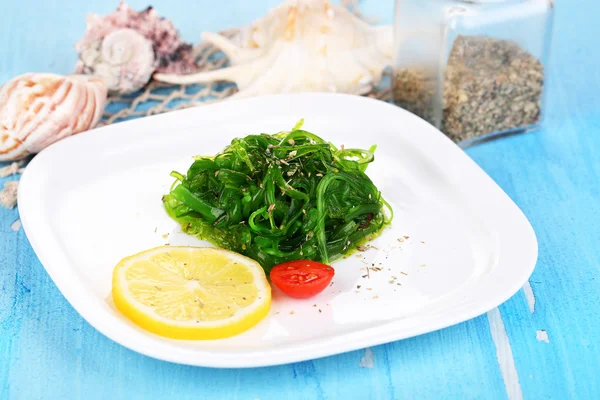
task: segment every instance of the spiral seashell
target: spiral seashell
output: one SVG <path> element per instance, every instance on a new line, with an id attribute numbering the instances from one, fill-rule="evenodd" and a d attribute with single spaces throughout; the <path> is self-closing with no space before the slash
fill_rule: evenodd
<path id="1" fill-rule="evenodd" d="M 152 42 L 133 29 L 126 28 L 116 30 L 111 32 L 94 46 L 90 46 L 81 53 L 80 57 L 85 65 L 84 72 L 104 78 L 110 92 L 128 93 L 136 91 L 143 87 L 150 79 L 158 64 L 154 52 Z"/>
<path id="2" fill-rule="evenodd" d="M 103 76 L 107 81 L 109 91 L 123 93 L 132 92 L 141 88 L 151 79 L 152 72 L 177 73 L 186 73 L 198 71 L 192 52 L 192 46 L 182 40 L 172 22 L 165 18 L 159 16 L 154 8 L 149 7 L 139 12 L 131 9 L 123 0 L 115 11 L 105 16 L 90 13 L 87 18 L 86 31 L 82 39 L 74 45 L 79 57 L 76 67 L 77 73 Z"/>
<path id="3" fill-rule="evenodd" d="M 101 78 L 79 75 L 64 76 L 47 73 L 28 73 L 16 77 L 7 82 L 0 90 L 0 161 L 8 161 L 20 159 L 39 152 L 44 148 L 61 139 L 90 129 L 96 126 L 102 115 L 107 99 L 107 88 Z"/>

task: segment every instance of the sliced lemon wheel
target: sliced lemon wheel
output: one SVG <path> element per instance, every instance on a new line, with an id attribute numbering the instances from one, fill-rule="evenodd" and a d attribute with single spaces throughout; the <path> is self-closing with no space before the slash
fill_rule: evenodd
<path id="1" fill-rule="evenodd" d="M 113 299 L 117 308 L 127 317 L 139 326 L 158 335 L 176 339 L 218 339 L 236 335 L 254 326 L 269 313 L 271 301 L 271 290 L 262 267 L 253 260 L 237 253 L 218 248 L 161 246 L 125 258 L 116 265 L 113 274 Z"/>

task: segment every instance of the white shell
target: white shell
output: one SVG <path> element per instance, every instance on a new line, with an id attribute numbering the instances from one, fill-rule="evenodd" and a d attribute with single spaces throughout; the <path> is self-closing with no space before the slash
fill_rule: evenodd
<path id="1" fill-rule="evenodd" d="M 328 0 L 288 0 L 251 25 L 242 29 L 236 43 L 218 34 L 204 33 L 203 38 L 221 49 L 229 58 L 231 67 L 213 71 L 187 75 L 155 74 L 153 79 L 176 84 L 205 83 L 222 80 L 236 82 L 239 92 L 231 97 L 241 97 L 286 92 L 321 91 L 360 94 L 368 93 L 381 78 L 383 70 L 391 63 L 393 40 L 392 26 L 372 26 L 357 17 L 344 7 L 330 4 Z"/>
<path id="2" fill-rule="evenodd" d="M 127 28 L 123 28 L 111 32 L 94 46 L 90 45 L 78 49 L 80 53 L 80 68 L 94 75 L 104 78 L 110 92 L 129 93 L 141 89 L 150 79 L 158 64 L 153 48 L 153 43 L 135 30 Z"/>
<path id="3" fill-rule="evenodd" d="M 29 73 L 15 77 L 7 82 L 0 90 L 0 161 L 16 160 L 38 152 L 58 140 L 93 128 L 101 118 L 107 99 L 107 90 L 103 80 L 95 77 L 75 75 L 65 76 L 46 73 Z"/>

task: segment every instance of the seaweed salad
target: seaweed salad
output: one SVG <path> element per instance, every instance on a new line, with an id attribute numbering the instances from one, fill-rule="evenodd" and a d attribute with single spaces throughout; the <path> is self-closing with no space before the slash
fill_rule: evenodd
<path id="1" fill-rule="evenodd" d="M 256 134 L 234 139 L 223 151 L 214 156 L 197 156 L 185 175 L 175 171 L 170 174 L 176 179 L 168 194 L 163 196 L 163 203 L 169 215 L 180 223 L 183 231 L 221 247 L 240 253 L 259 262 L 267 272 L 275 265 L 288 261 L 302 259 L 328 263 L 346 254 L 377 235 L 393 218 L 392 209 L 365 172 L 369 164 L 374 161 L 375 145 L 367 150 L 338 148 L 313 133 L 302 130 L 302 119 L 292 130 L 271 134 Z"/>

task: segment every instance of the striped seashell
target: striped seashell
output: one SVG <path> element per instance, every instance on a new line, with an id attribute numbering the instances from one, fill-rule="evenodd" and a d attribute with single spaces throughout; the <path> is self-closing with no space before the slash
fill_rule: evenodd
<path id="1" fill-rule="evenodd" d="M 0 161 L 16 160 L 38 152 L 60 139 L 88 130 L 96 126 L 100 119 L 107 101 L 107 89 L 102 79 L 90 76 L 78 75 L 63 76 L 49 73 L 28 73 L 16 77 L 7 82 L 0 90 Z"/>

